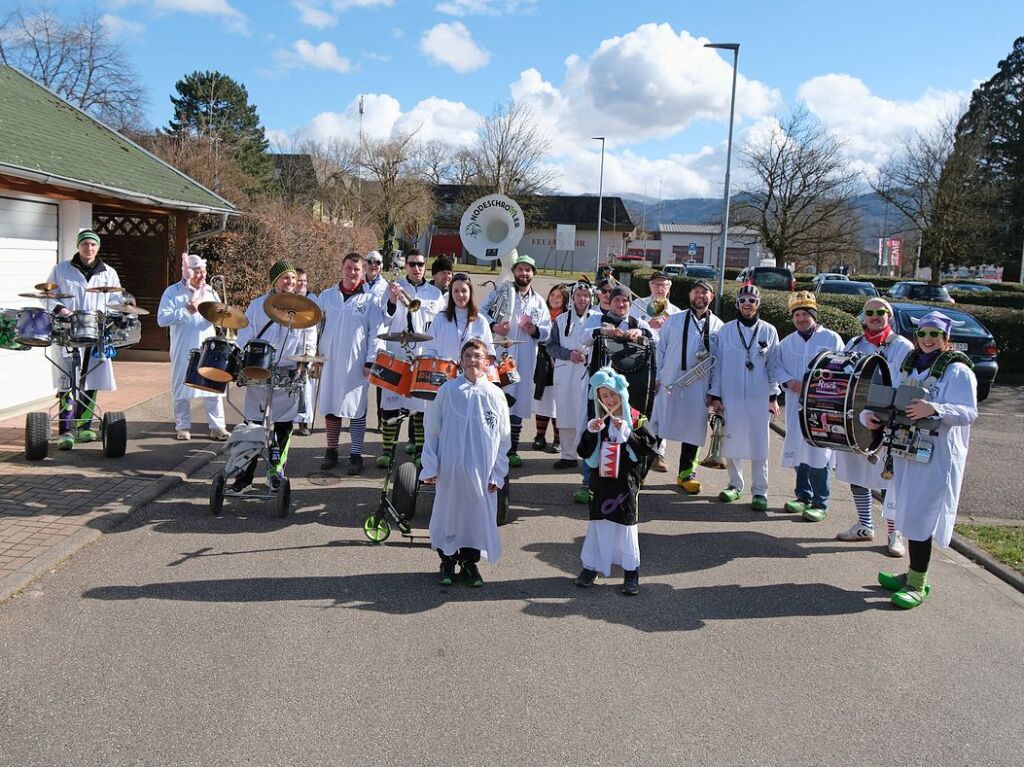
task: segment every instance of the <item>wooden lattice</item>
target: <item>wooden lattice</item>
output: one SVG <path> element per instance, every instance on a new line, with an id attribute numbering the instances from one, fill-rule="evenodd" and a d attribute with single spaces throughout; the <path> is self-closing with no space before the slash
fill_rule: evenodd
<path id="1" fill-rule="evenodd" d="M 102 236 L 166 237 L 168 230 L 168 217 L 152 215 L 94 212 L 94 225 L 98 234 Z"/>

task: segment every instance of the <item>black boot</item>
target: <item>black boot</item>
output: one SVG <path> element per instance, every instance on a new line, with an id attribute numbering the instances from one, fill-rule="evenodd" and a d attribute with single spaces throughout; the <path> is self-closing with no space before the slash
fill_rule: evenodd
<path id="1" fill-rule="evenodd" d="M 639 569 L 633 570 L 625 570 L 622 590 L 623 594 L 632 596 L 639 594 Z"/>
<path id="2" fill-rule="evenodd" d="M 348 475 L 353 476 L 361 474 L 363 469 L 363 459 L 362 455 L 352 454 L 349 458 Z"/>
<path id="3" fill-rule="evenodd" d="M 319 468 L 323 471 L 328 471 L 337 467 L 338 463 L 338 450 L 335 448 L 326 448 L 324 459 Z"/>

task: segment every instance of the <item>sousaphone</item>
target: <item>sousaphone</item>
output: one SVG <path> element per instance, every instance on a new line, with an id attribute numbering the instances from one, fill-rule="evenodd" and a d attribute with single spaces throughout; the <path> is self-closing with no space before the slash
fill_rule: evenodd
<path id="1" fill-rule="evenodd" d="M 469 254 L 482 261 L 500 261 L 501 268 L 495 290 L 499 296 L 491 305 L 492 318 L 497 322 L 510 318 L 514 304 L 515 292 L 512 276 L 511 265 L 517 254 L 516 248 L 525 231 L 525 218 L 521 207 L 509 197 L 499 194 L 491 194 L 480 198 L 471 203 L 462 216 L 460 224 L 460 238 L 463 246 Z"/>

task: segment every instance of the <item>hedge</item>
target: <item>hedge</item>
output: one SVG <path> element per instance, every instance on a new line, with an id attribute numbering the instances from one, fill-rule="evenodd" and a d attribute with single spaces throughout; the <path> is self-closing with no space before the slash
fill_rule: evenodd
<path id="1" fill-rule="evenodd" d="M 985 293 L 974 291 L 960 291 L 954 290 L 949 292 L 958 305 L 970 305 L 973 311 L 974 306 L 983 306 L 1024 310 L 1024 293 L 1012 291 L 994 291 L 990 293 Z"/>

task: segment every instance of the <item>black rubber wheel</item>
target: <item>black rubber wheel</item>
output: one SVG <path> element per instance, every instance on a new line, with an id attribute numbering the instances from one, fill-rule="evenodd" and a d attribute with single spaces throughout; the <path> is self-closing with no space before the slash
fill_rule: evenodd
<path id="1" fill-rule="evenodd" d="M 104 455 L 110 458 L 124 457 L 127 445 L 127 423 L 123 412 L 116 411 L 104 414 L 101 425 L 102 442 Z"/>
<path id="2" fill-rule="evenodd" d="M 391 500 L 400 518 L 406 521 L 411 520 L 415 515 L 418 490 L 418 471 L 414 462 L 407 462 L 400 465 L 396 472 L 391 493 Z"/>
<path id="3" fill-rule="evenodd" d="M 982 402 L 989 397 L 991 388 L 991 382 L 978 382 L 977 387 L 977 402 Z"/>
<path id="4" fill-rule="evenodd" d="M 26 415 L 25 438 L 25 455 L 27 460 L 41 460 L 46 458 L 48 453 L 50 430 L 50 420 L 47 412 L 31 412 Z"/>
<path id="5" fill-rule="evenodd" d="M 290 479 L 285 477 L 280 480 L 280 485 L 277 491 L 276 506 L 276 516 L 279 518 L 285 518 L 289 512 L 291 498 Z"/>
<path id="6" fill-rule="evenodd" d="M 511 521 L 509 517 L 509 477 L 506 477 L 504 484 L 497 492 L 497 511 L 496 518 L 497 526 L 502 526 Z"/>
<path id="7" fill-rule="evenodd" d="M 210 494 L 210 513 L 213 515 L 220 515 L 223 509 L 226 480 L 223 472 L 219 472 L 213 477 Z"/>

